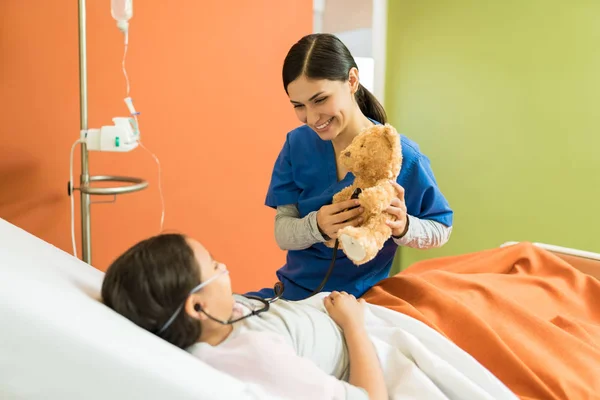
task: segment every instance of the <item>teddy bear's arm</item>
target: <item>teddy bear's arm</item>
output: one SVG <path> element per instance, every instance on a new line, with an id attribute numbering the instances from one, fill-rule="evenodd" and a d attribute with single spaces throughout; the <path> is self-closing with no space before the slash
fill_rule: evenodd
<path id="1" fill-rule="evenodd" d="M 343 189 L 339 192 L 333 196 L 333 203 L 337 203 L 345 201 L 350 199 L 352 195 L 354 184 Z"/>
<path id="2" fill-rule="evenodd" d="M 359 197 L 362 206 L 364 207 L 365 211 L 371 214 L 378 214 L 386 210 L 390 205 L 394 195 L 394 190 L 391 184 L 387 182 L 377 186 L 371 187 L 364 190 Z"/>

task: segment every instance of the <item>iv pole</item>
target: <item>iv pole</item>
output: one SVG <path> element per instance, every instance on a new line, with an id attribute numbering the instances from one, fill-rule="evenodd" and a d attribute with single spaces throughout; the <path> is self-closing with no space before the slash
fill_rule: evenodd
<path id="1" fill-rule="evenodd" d="M 88 128 L 87 101 L 87 70 L 86 37 L 86 0 L 79 0 L 79 55 L 80 89 L 80 130 L 84 133 Z M 84 262 L 91 263 L 91 229 L 90 206 L 90 194 L 80 190 L 81 225 L 82 247 L 82 258 Z M 89 170 L 87 144 L 82 142 L 81 144 L 81 165 L 80 186 L 84 187 L 89 185 Z"/>
<path id="2" fill-rule="evenodd" d="M 69 188 L 69 195 L 73 195 L 74 190 L 80 190 L 81 226 L 82 252 L 82 260 L 90 265 L 92 258 L 91 245 L 91 195 L 114 195 L 116 200 L 116 195 L 138 191 L 145 189 L 149 184 L 145 181 L 138 178 L 118 176 L 89 176 L 88 152 L 86 143 L 82 140 L 81 144 L 81 164 L 80 187 Z M 88 131 L 87 79 L 86 17 L 86 0 L 78 0 L 79 42 L 79 67 L 80 89 L 80 134 Z M 110 188 L 98 187 L 91 187 L 90 183 L 95 181 L 104 181 L 129 183 L 129 185 Z"/>

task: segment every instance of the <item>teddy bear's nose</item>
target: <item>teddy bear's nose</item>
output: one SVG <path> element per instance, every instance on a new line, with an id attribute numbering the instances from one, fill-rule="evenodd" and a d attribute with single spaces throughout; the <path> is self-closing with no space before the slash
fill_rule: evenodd
<path id="1" fill-rule="evenodd" d="M 347 157 L 350 157 L 351 156 L 351 152 L 349 151 L 345 153 L 346 158 Z"/>

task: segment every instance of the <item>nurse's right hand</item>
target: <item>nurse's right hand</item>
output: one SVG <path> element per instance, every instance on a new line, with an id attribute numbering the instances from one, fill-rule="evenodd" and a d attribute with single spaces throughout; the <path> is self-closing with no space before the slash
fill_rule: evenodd
<path id="1" fill-rule="evenodd" d="M 317 213 L 317 222 L 319 229 L 331 239 L 336 239 L 338 230 L 347 226 L 356 226 L 362 222 L 362 218 L 360 216 L 364 210 L 362 207 L 356 207 L 360 205 L 358 200 L 351 199 L 346 201 L 321 207 Z"/>

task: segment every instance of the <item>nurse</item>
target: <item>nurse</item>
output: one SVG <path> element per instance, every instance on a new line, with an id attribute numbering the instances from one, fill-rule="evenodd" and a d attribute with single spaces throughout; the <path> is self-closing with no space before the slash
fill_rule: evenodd
<path id="1" fill-rule="evenodd" d="M 276 209 L 275 226 L 275 237 L 280 248 L 288 251 L 285 265 L 276 272 L 278 279 L 284 283 L 285 291 L 282 298 L 300 301 L 320 285 L 330 265 L 334 250 L 323 245 L 343 226 L 360 224 L 362 210 L 358 207 L 348 211 L 343 211 L 354 205 L 354 200 L 332 205 L 332 195 L 354 182 L 354 176 L 337 163 L 337 155 L 364 129 L 370 126 L 387 122 L 385 110 L 373 95 L 360 84 L 358 67 L 348 49 L 336 36 L 328 34 L 312 34 L 302 38 L 289 50 L 283 65 L 283 85 L 296 114 L 303 125 L 288 133 L 282 149 L 275 162 L 266 198 L 266 205 Z M 428 159 L 414 142 L 401 135 L 403 161 L 396 187 L 397 197 L 393 199 L 387 211 L 397 217 L 396 221 L 388 223 L 393 235 L 374 259 L 358 268 L 339 250 L 334 269 L 323 291 L 344 291 L 359 297 L 378 282 L 388 276 L 396 250 L 398 246 L 426 249 L 443 246 L 448 240 L 452 231 L 453 213 L 437 184 Z M 273 297 L 272 288 L 250 293 L 262 297 Z"/>

